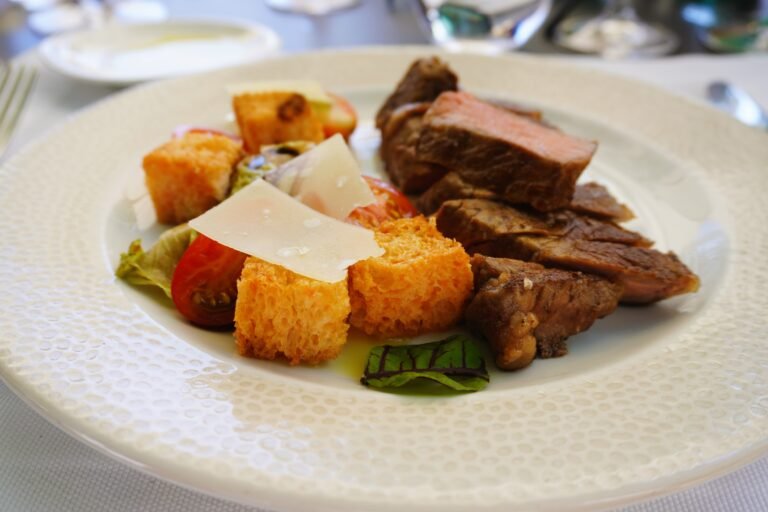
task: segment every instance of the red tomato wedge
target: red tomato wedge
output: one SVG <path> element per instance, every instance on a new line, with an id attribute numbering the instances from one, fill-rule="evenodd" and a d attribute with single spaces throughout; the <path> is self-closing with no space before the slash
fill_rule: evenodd
<path id="1" fill-rule="evenodd" d="M 242 143 L 242 138 L 237 135 L 226 132 L 220 130 L 190 125 L 179 125 L 173 130 L 172 137 L 175 138 L 180 138 L 189 133 L 205 133 L 225 136 L 236 142 Z"/>
<path id="2" fill-rule="evenodd" d="M 329 112 L 323 123 L 323 132 L 326 139 L 337 133 L 341 134 L 348 141 L 357 124 L 357 114 L 350 102 L 340 96 L 327 92 L 332 101 Z"/>
<path id="3" fill-rule="evenodd" d="M 227 326 L 233 324 L 237 290 L 237 281 L 241 273 L 247 255 L 223 245 L 199 233 L 197 237 L 183 254 L 174 272 L 171 284 L 171 294 L 174 303 L 179 312 L 191 322 L 199 326 L 212 327 Z"/>
<path id="4" fill-rule="evenodd" d="M 394 219 L 414 217 L 419 214 L 418 210 L 414 207 L 406 196 L 394 186 L 382 180 L 368 176 L 363 176 L 376 198 L 376 202 L 368 206 L 356 208 L 347 216 L 347 221 L 370 229 L 378 226 L 385 221 Z"/>

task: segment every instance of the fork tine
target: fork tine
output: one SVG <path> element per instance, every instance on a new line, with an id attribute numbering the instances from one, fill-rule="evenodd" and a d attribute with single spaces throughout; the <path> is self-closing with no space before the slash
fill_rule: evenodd
<path id="1" fill-rule="evenodd" d="M 25 106 L 30 93 L 37 79 L 37 70 L 34 68 L 30 68 L 27 79 L 19 93 L 20 95 L 19 99 L 16 103 L 15 110 L 11 111 L 7 126 L 8 136 L 12 133 Z"/>
<path id="2" fill-rule="evenodd" d="M 6 116 L 10 107 L 14 100 L 21 80 L 24 74 L 24 68 L 22 65 L 13 79 L 10 91 L 3 100 L 4 104 L 2 110 L 0 110 L 0 124 L 3 124 L 7 120 Z M 13 74 L 13 69 L 9 68 L 7 73 L 9 76 Z M 6 88 L 1 88 L 0 90 L 4 90 Z"/>
<path id="3" fill-rule="evenodd" d="M 4 89 L 7 83 L 9 77 L 11 73 L 10 65 L 4 65 L 2 68 L 3 75 L 1 80 L 0 78 L 0 91 L 1 93 Z"/>
<path id="4" fill-rule="evenodd" d="M 0 111 L 0 158 L 2 158 L 31 91 L 37 78 L 37 71 L 34 67 L 28 68 L 22 65 L 19 69 L 13 81 L 10 92 L 5 96 L 2 111 Z M 13 71 L 8 67 L 0 85 L 0 96 L 4 91 L 4 87 Z"/>

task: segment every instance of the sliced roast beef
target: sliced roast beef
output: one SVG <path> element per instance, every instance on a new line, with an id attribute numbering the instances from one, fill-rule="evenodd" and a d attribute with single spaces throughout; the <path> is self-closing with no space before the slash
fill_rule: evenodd
<path id="1" fill-rule="evenodd" d="M 677 295 L 697 291 L 700 280 L 678 258 L 674 253 L 663 253 L 657 250 L 614 243 L 549 237 L 518 236 L 479 243 L 465 249 L 472 254 L 476 253 L 498 257 L 516 258 L 540 263 L 548 267 L 577 270 L 605 277 L 623 285 L 624 291 L 620 300 L 624 304 L 648 304 Z"/>
<path id="2" fill-rule="evenodd" d="M 448 66 L 443 61 L 436 57 L 418 59 L 413 62 L 395 89 L 385 101 L 376 116 L 376 127 L 383 131 L 386 126 L 392 112 L 397 108 L 408 103 L 423 102 L 430 102 L 437 98 L 440 94 L 446 91 L 456 91 L 458 87 L 458 78 Z"/>
<path id="3" fill-rule="evenodd" d="M 458 173 L 454 172 L 448 172 L 431 186 L 419 197 L 415 201 L 415 205 L 424 215 L 430 215 L 437 211 L 445 201 L 456 199 L 485 199 L 499 201 L 504 201 L 499 195 L 489 190 L 475 186 L 462 179 Z"/>
<path id="4" fill-rule="evenodd" d="M 524 117 L 482 101 L 467 93 L 445 92 L 436 99 L 425 115 L 416 151 L 420 159 L 451 169 L 472 185 L 490 190 L 510 202 L 529 204 L 542 212 L 565 207 L 571 202 L 576 181 L 596 150 L 596 143 L 572 137 Z"/>
<path id="5" fill-rule="evenodd" d="M 386 145 L 386 142 L 391 140 L 401 132 L 403 127 L 406 127 L 407 121 L 414 118 L 420 120 L 416 130 L 412 129 L 408 130 L 409 135 L 414 132 L 417 137 L 422 127 L 421 121 L 424 115 L 431 105 L 431 102 L 415 102 L 401 105 L 392 111 L 385 126 L 381 130 L 382 144 Z"/>
<path id="6" fill-rule="evenodd" d="M 698 291 L 700 279 L 671 252 L 665 253 L 652 249 L 607 242 L 561 238 L 521 236 L 514 239 L 500 240 L 495 243 L 487 243 L 476 246 L 472 251 L 499 256 L 518 258 L 543 264 L 547 266 L 577 270 L 603 276 L 622 284 L 624 288 L 621 302 L 627 304 L 647 304 L 678 295 Z"/>
<path id="7" fill-rule="evenodd" d="M 562 226 L 562 231 L 559 236 L 570 239 L 609 242 L 641 247 L 649 247 L 653 245 L 652 241 L 636 232 L 626 229 L 612 222 L 582 215 L 570 210 L 549 213 L 548 217 L 553 225 Z"/>
<path id="8" fill-rule="evenodd" d="M 462 179 L 457 172 L 448 172 L 425 191 L 421 196 L 416 199 L 416 205 L 423 214 L 429 215 L 437 211 L 443 202 L 453 199 L 487 199 L 501 202 L 505 202 L 501 196 L 489 190 L 474 186 Z M 633 212 L 625 205 L 617 201 L 604 186 L 593 182 L 583 184 L 577 184 L 572 202 L 565 208 L 582 214 L 615 222 L 622 222 L 634 218 Z"/>
<path id="9" fill-rule="evenodd" d="M 547 215 L 543 220 L 541 214 L 528 213 L 494 201 L 475 199 L 446 201 L 436 215 L 437 227 L 443 234 L 460 242 L 468 252 L 537 262 L 547 266 L 581 271 L 603 276 L 623 285 L 624 289 L 621 302 L 631 304 L 646 304 L 681 294 L 696 291 L 700 280 L 672 253 L 665 253 L 649 248 L 650 242 L 639 234 L 623 229 L 614 224 L 578 215 L 572 212 L 562 212 Z"/>
<path id="10" fill-rule="evenodd" d="M 553 228 L 547 221 L 536 216 L 513 208 L 494 201 L 479 199 L 464 199 L 444 202 L 436 214 L 436 225 L 443 235 L 458 240 L 466 249 L 480 243 L 497 240 L 502 237 L 530 234 L 545 236 L 552 234 Z"/>
<path id="11" fill-rule="evenodd" d="M 524 235 L 533 235 L 608 242 L 647 247 L 653 243 L 638 233 L 623 228 L 611 222 L 583 216 L 570 211 L 562 211 L 547 213 L 528 211 L 495 201 L 483 199 L 446 200 L 436 214 L 437 227 L 445 235 L 455 239 L 468 248 L 484 242 L 493 242 Z"/>
<path id="12" fill-rule="evenodd" d="M 543 119 L 543 115 L 541 111 L 522 104 L 498 98 L 491 99 L 486 99 L 487 102 L 498 107 L 511 112 L 528 118 L 552 127 L 553 126 L 547 124 Z"/>
<path id="13" fill-rule="evenodd" d="M 406 103 L 392 111 L 386 125 L 382 131 L 382 139 L 380 150 L 385 169 L 393 183 L 405 193 L 410 194 L 418 194 L 429 188 L 445 174 L 446 170 L 437 165 L 420 161 L 416 154 L 416 144 L 422 125 L 422 118 L 431 103 Z"/>
<path id="14" fill-rule="evenodd" d="M 417 142 L 423 125 L 423 116 L 430 106 L 430 102 L 419 102 L 401 105 L 392 111 L 385 126 L 381 131 L 381 140 L 380 153 L 387 173 L 392 181 L 406 194 L 420 194 L 429 189 L 445 175 L 447 171 L 444 167 L 421 160 L 416 153 Z M 519 109 L 520 115 L 530 116 L 534 119 L 540 119 L 540 112 Z"/>
<path id="15" fill-rule="evenodd" d="M 605 218 L 618 222 L 624 222 L 634 218 L 634 214 L 629 207 L 617 201 L 604 186 L 594 182 L 590 182 L 582 185 L 577 185 L 571 202 L 567 209 L 588 215 Z"/>
<path id="16" fill-rule="evenodd" d="M 616 308 L 622 290 L 620 285 L 603 278 L 582 273 L 546 268 L 540 265 L 517 260 L 492 258 L 480 255 L 473 255 L 471 262 L 475 280 L 475 295 L 467 307 L 465 315 L 469 327 L 486 338 L 491 346 L 498 367 L 507 370 L 519 369 L 528 365 L 536 355 L 543 358 L 563 356 L 567 353 L 566 338 L 589 328 L 596 319 L 606 316 Z"/>

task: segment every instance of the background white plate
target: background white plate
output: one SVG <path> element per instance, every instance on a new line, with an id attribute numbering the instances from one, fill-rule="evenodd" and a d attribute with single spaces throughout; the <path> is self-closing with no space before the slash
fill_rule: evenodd
<path id="1" fill-rule="evenodd" d="M 455 397 L 410 397 L 379 393 L 362 388 L 353 378 L 328 368 L 294 368 L 236 357 L 231 337 L 188 327 L 168 305 L 111 277 L 118 253 L 138 234 L 152 238 L 156 231 L 140 232 L 126 194 L 140 174 L 140 157 L 166 139 L 176 124 L 224 126 L 229 104 L 224 85 L 265 76 L 316 79 L 355 102 L 364 121 L 354 145 L 368 167 L 377 141 L 369 123 L 376 108 L 413 58 L 435 50 L 399 48 L 300 55 L 137 88 L 98 104 L 15 157 L 0 170 L 0 285 L 0 371 L 9 385 L 54 422 L 94 446 L 154 474 L 215 495 L 265 507 L 314 510 L 551 510 L 592 510 L 672 491 L 744 463 L 765 452 L 768 427 L 768 328 L 765 323 L 768 234 L 768 208 L 760 193 L 768 188 L 766 137 L 717 113 L 635 82 L 525 56 L 498 58 L 446 54 L 468 90 L 542 106 L 548 118 L 569 131 L 601 140 L 590 174 L 608 185 L 637 211 L 640 220 L 634 226 L 676 252 L 703 278 L 702 292 L 649 308 L 625 308 L 570 341 L 571 354 L 559 360 L 537 361 L 523 373 L 494 373 L 491 387 L 480 393 Z"/>
<path id="2" fill-rule="evenodd" d="M 175 20 L 158 23 L 112 25 L 64 34 L 46 39 L 39 47 L 40 54 L 48 65 L 60 73 L 86 81 L 123 85 L 161 78 L 183 75 L 242 64 L 275 54 L 280 49 L 280 39 L 274 31 L 263 25 L 240 22 L 208 20 Z"/>

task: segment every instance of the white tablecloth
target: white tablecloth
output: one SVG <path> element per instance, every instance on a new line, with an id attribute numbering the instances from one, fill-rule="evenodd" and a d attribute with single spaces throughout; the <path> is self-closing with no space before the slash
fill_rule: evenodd
<path id="1" fill-rule="evenodd" d="M 91 512 L 103 511 L 196 512 L 254 511 L 258 510 L 211 498 L 141 473 L 107 457 L 63 433 L 29 408 L 4 385 L 0 383 L 0 511 Z M 580 59 L 582 65 L 593 66 L 655 83 L 676 93 L 703 101 L 705 86 L 710 80 L 726 78 L 740 85 L 768 106 L 768 55 L 724 57 L 694 56 L 642 62 L 608 62 Z M 749 465 L 709 482 L 675 494 L 625 508 L 621 512 L 662 511 L 710 512 L 733 511 L 755 512 L 768 510 L 768 456 Z M 36 89 L 12 144 L 11 150 L 33 139 L 44 135 L 46 131 L 77 111 L 114 92 L 110 87 L 78 83 L 42 69 Z M 36 55 L 28 54 L 21 59 L 39 66 Z"/>

